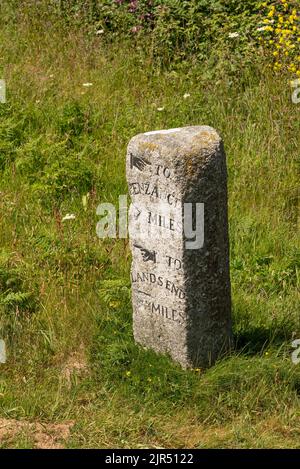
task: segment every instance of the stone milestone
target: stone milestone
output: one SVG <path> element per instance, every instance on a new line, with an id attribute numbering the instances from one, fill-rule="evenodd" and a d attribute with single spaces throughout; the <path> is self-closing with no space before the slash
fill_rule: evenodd
<path id="1" fill-rule="evenodd" d="M 231 307 L 227 199 L 227 174 L 225 154 L 221 138 L 213 128 L 205 126 L 195 126 L 150 132 L 135 136 L 128 145 L 127 162 L 127 178 L 131 200 L 129 215 L 129 231 L 132 254 L 132 265 L 131 272 L 134 338 L 137 343 L 161 353 L 168 354 L 185 368 L 210 366 L 229 349 L 231 340 Z"/>

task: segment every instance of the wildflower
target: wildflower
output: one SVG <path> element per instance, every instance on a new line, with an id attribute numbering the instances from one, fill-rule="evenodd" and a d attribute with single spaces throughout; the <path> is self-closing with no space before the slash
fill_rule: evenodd
<path id="1" fill-rule="evenodd" d="M 77 217 L 73 214 L 67 214 L 63 217 L 62 221 L 73 220 Z"/>
<path id="2" fill-rule="evenodd" d="M 229 33 L 228 36 L 230 38 L 235 38 L 239 37 L 239 33 L 237 32 L 231 32 L 233 33 Z"/>
<path id="3" fill-rule="evenodd" d="M 83 83 L 82 86 L 85 87 L 89 87 L 93 86 L 93 83 L 87 82 L 88 83 Z"/>
<path id="4" fill-rule="evenodd" d="M 129 12 L 131 13 L 135 13 L 135 12 L 137 9 L 137 0 L 132 0 L 129 5 Z"/>
<path id="5" fill-rule="evenodd" d="M 190 93 L 185 93 L 183 97 L 185 99 L 187 99 L 191 96 Z"/>
<path id="6" fill-rule="evenodd" d="M 142 28 L 142 26 L 140 25 L 136 26 L 135 26 L 131 28 L 131 32 L 134 33 L 138 33 Z"/>
<path id="7" fill-rule="evenodd" d="M 296 72 L 297 70 L 296 66 L 294 66 L 296 65 L 292 63 L 288 68 L 288 70 L 292 72 Z"/>
<path id="8" fill-rule="evenodd" d="M 96 31 L 96 35 L 99 35 L 104 34 L 104 30 L 102 29 L 100 29 Z"/>

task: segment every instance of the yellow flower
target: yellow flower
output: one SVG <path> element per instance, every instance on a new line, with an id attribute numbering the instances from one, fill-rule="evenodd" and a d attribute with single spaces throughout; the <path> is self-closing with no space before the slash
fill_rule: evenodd
<path id="1" fill-rule="evenodd" d="M 265 1 L 261 6 L 266 7 L 265 18 L 263 21 L 264 26 L 263 30 L 270 33 L 269 36 L 265 37 L 261 43 L 269 49 L 275 60 L 273 64 L 268 65 L 276 72 L 282 69 L 288 70 L 289 72 L 300 76 L 300 57 L 299 53 L 300 31 L 300 9 L 291 6 L 295 3 L 287 0 L 277 0 L 277 2 L 269 2 Z M 276 8 L 279 3 L 279 9 Z"/>

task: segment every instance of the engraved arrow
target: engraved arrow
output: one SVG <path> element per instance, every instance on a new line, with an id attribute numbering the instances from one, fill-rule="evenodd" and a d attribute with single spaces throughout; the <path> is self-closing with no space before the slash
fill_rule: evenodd
<path id="1" fill-rule="evenodd" d="M 136 207 L 134 207 L 136 211 L 136 213 L 134 213 L 134 217 L 136 221 L 137 220 L 141 214 L 143 212 Z"/>

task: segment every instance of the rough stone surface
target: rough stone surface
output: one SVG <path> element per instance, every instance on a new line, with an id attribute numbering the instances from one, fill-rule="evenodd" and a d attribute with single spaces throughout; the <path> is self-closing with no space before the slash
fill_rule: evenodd
<path id="1" fill-rule="evenodd" d="M 227 175 L 225 155 L 221 139 L 215 130 L 205 125 L 144 133 L 134 137 L 128 145 L 127 164 L 127 177 L 131 199 L 129 218 L 130 243 L 133 257 L 131 270 L 134 336 L 137 343 L 169 355 L 184 367 L 206 367 L 214 363 L 216 359 L 229 349 L 231 337 L 231 312 L 227 202 Z M 204 243 L 199 249 L 188 249 L 184 226 L 184 203 L 204 203 Z"/>

